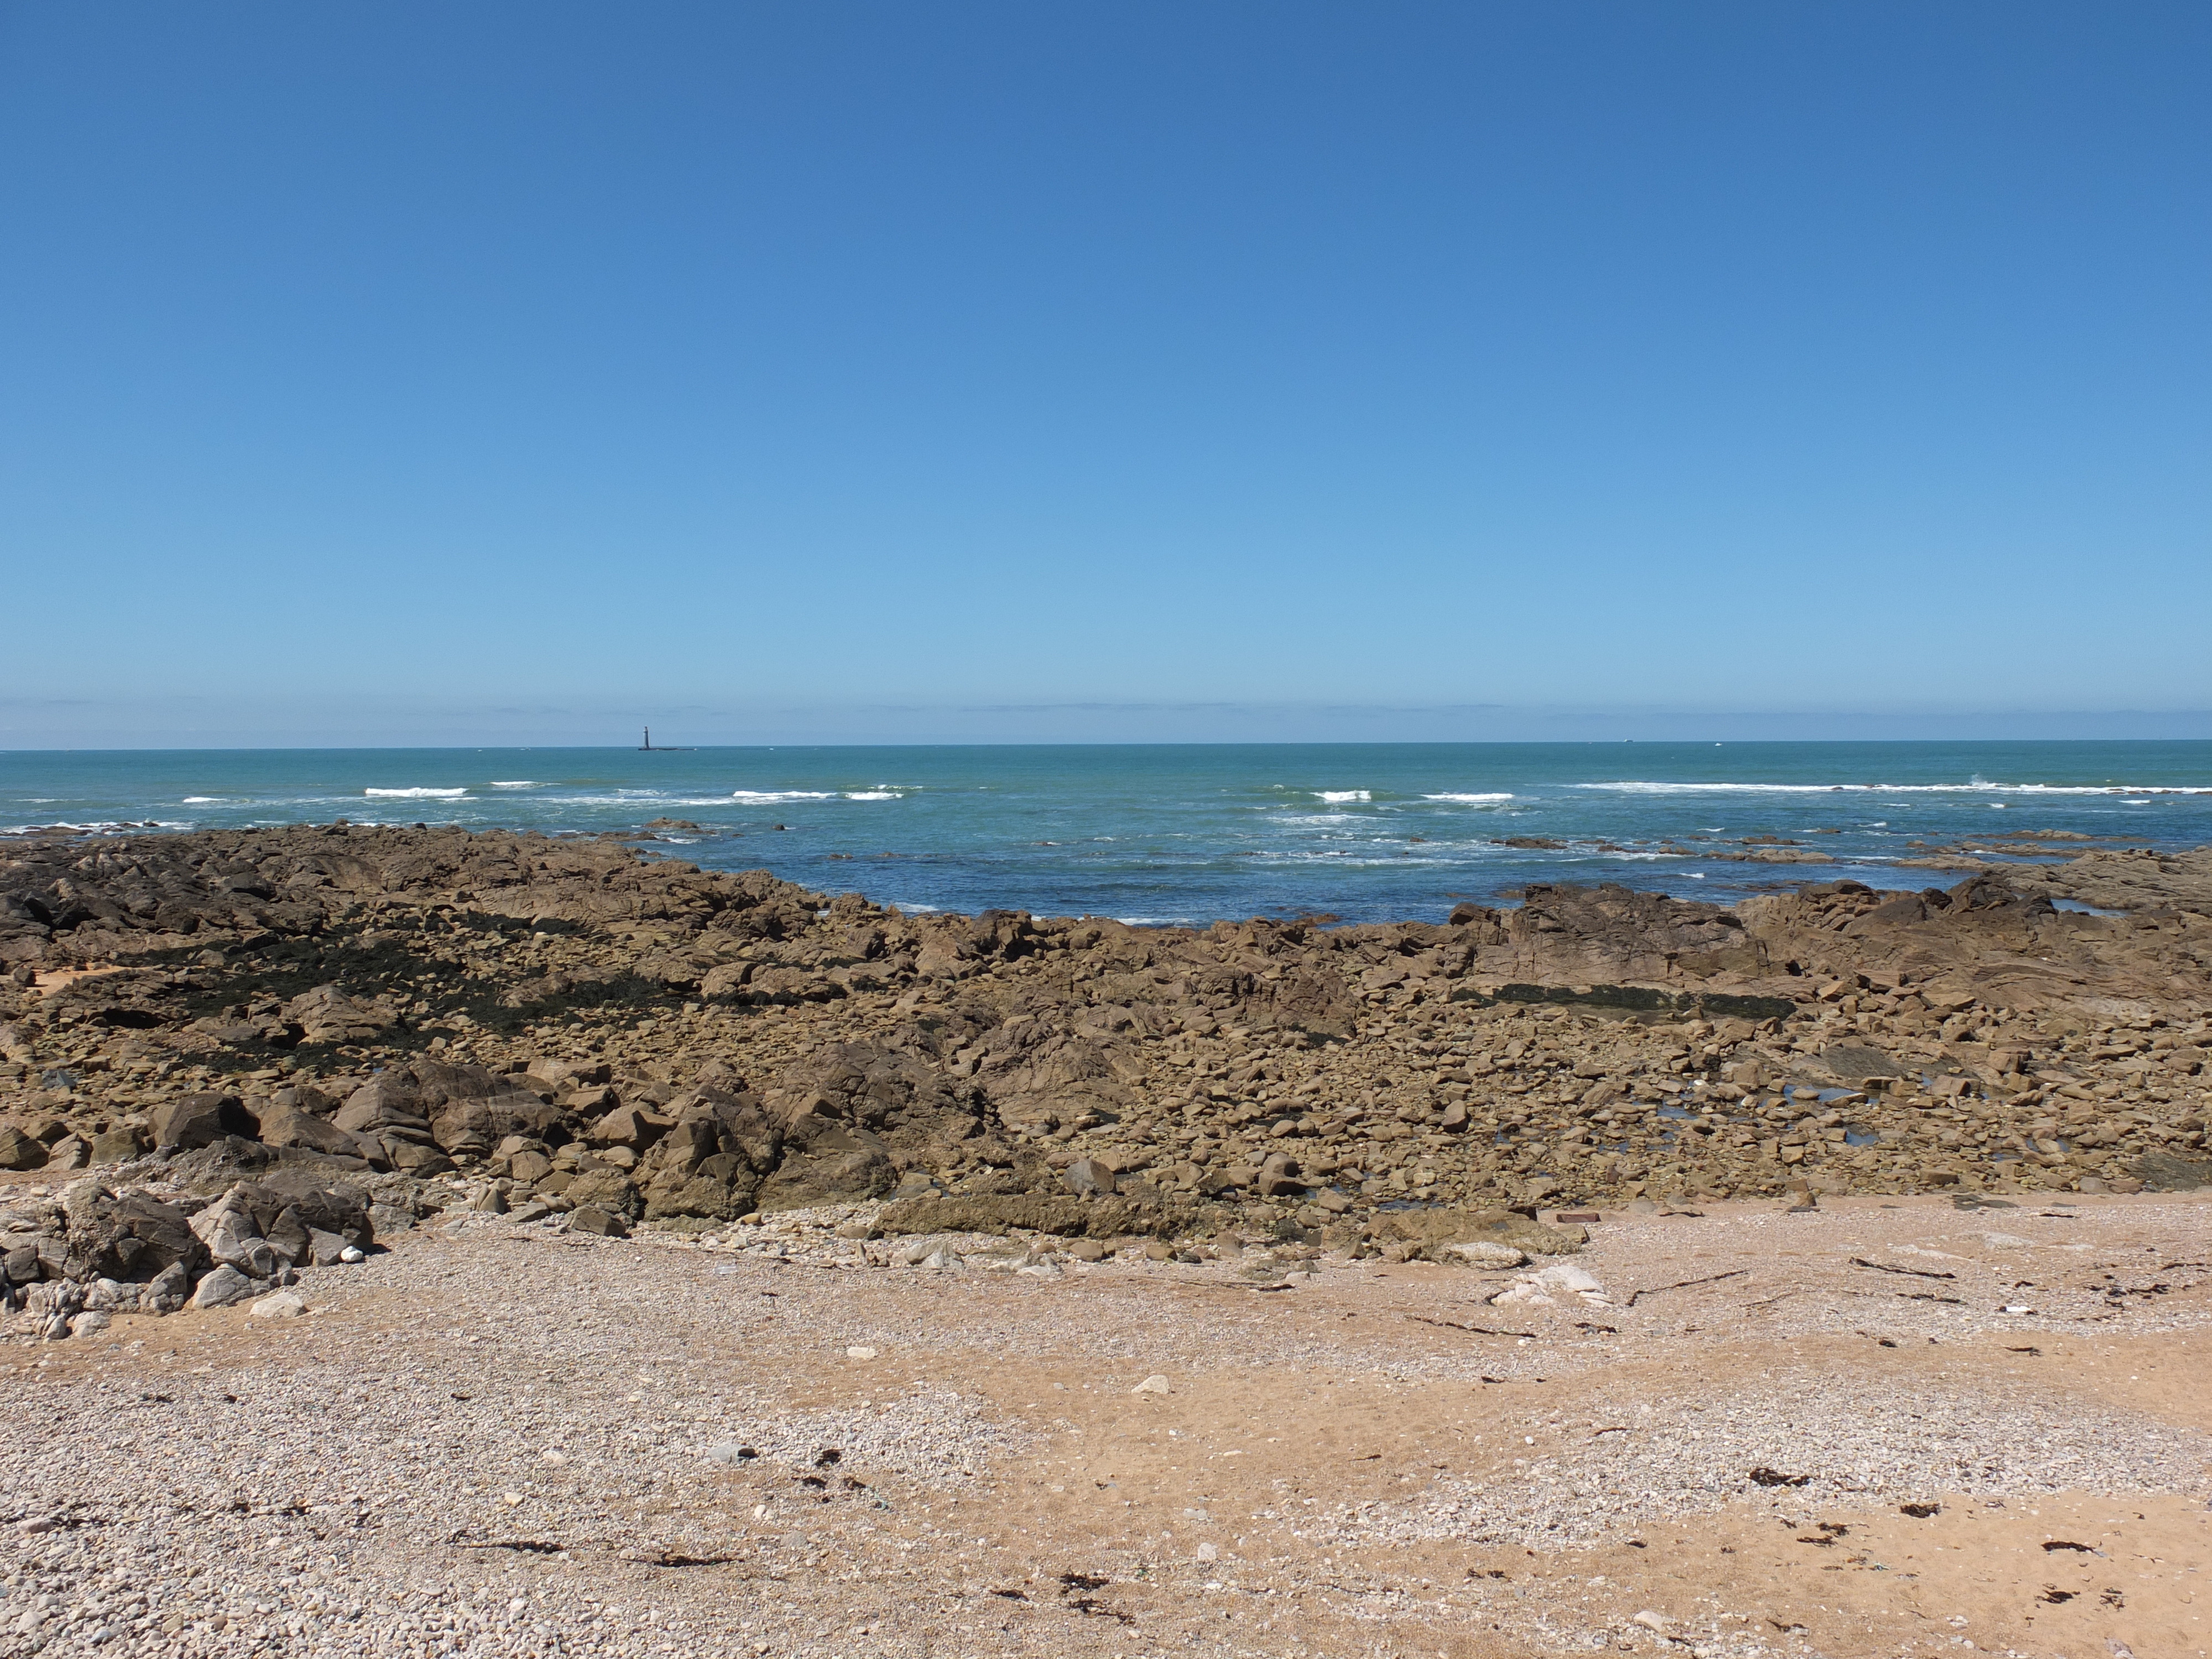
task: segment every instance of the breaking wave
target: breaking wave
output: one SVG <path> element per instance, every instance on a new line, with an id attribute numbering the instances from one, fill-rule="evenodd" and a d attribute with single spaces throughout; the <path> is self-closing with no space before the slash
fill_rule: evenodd
<path id="1" fill-rule="evenodd" d="M 2008 784 L 1975 781 L 1964 783 L 1927 784 L 1839 783 L 1808 784 L 1616 781 L 1571 785 L 1573 788 L 1651 794 L 1811 794 L 1844 793 L 2002 793 L 2035 796 L 2104 796 L 2162 794 L 2197 795 L 2212 794 L 2212 787 L 2151 787 L 2106 785 Z"/>

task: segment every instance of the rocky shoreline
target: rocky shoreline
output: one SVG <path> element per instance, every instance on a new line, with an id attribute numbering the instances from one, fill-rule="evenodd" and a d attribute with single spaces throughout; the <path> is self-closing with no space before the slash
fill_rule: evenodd
<path id="1" fill-rule="evenodd" d="M 30 1187 L 4 1241 L 10 1299 L 53 1333 L 100 1303 L 171 1306 L 190 1295 L 268 1295 L 289 1274 L 449 1211 L 612 1235 L 638 1225 L 724 1233 L 780 1212 L 860 1205 L 848 1227 L 881 1235 L 1011 1232 L 1188 1255 L 1224 1233 L 1358 1254 L 1572 1249 L 1577 1208 L 1854 1193 L 2177 1190 L 2212 1182 L 2205 1133 L 2212 1004 L 2212 854 L 2093 851 L 2067 864 L 1984 868 L 1948 891 L 1879 892 L 1844 881 L 1720 908 L 1617 888 L 1532 887 L 1517 909 L 1462 905 L 1446 923 L 1344 927 L 1265 918 L 1195 931 L 1007 913 L 915 915 L 751 873 L 709 873 L 612 840 L 337 825 L 243 832 L 20 841 L 0 853 L 0 1166 Z"/>

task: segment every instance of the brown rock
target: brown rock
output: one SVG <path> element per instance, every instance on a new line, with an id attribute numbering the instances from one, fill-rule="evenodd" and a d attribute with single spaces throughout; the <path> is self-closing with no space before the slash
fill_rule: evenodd
<path id="1" fill-rule="evenodd" d="M 329 1121 L 292 1106 L 271 1103 L 261 1110 L 258 1139 L 265 1145 L 279 1147 L 295 1147 L 317 1152 L 345 1157 L 359 1157 L 356 1138 Z"/>
<path id="2" fill-rule="evenodd" d="M 258 1127 L 237 1098 L 212 1091 L 183 1096 L 157 1108 L 151 1117 L 155 1145 L 164 1150 L 187 1150 L 205 1146 L 232 1134 L 248 1139 L 258 1138 Z"/>
<path id="3" fill-rule="evenodd" d="M 27 1170 L 40 1168 L 47 1163 L 48 1153 L 46 1146 L 36 1137 L 15 1126 L 0 1126 L 0 1170 Z"/>
<path id="4" fill-rule="evenodd" d="M 628 1220 L 641 1217 L 644 1207 L 641 1194 L 623 1172 L 611 1168 L 599 1167 L 580 1171 L 562 1191 L 574 1206 L 595 1207 Z"/>
<path id="5" fill-rule="evenodd" d="M 623 1145 L 641 1152 L 651 1147 L 672 1125 L 672 1121 L 635 1106 L 617 1107 L 591 1127 L 590 1139 L 600 1145 Z"/>
<path id="6" fill-rule="evenodd" d="M 1070 1164 L 1062 1172 L 1062 1180 L 1069 1189 L 1079 1194 L 1110 1194 L 1116 1191 L 1116 1171 L 1109 1164 L 1097 1158 L 1081 1158 Z"/>
<path id="7" fill-rule="evenodd" d="M 146 1149 L 141 1132 L 131 1127 L 119 1126 L 96 1134 L 90 1142 L 89 1162 L 94 1165 L 127 1162 L 140 1157 Z"/>

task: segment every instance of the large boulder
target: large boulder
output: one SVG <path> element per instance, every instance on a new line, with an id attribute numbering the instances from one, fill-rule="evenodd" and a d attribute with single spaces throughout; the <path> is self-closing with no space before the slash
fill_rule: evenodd
<path id="1" fill-rule="evenodd" d="M 40 1169 L 48 1161 L 47 1147 L 38 1139 L 18 1127 L 0 1125 L 0 1170 L 19 1171 Z"/>
<path id="2" fill-rule="evenodd" d="M 214 1259 L 246 1269 L 257 1278 L 267 1277 L 272 1267 L 265 1255 L 270 1251 L 289 1266 L 313 1260 L 315 1234 L 329 1235 L 364 1250 L 374 1243 L 374 1235 L 367 1194 L 348 1183 L 320 1181 L 307 1170 L 278 1169 L 258 1182 L 240 1182 L 224 1194 L 218 1202 L 191 1218 L 190 1225 Z"/>
<path id="3" fill-rule="evenodd" d="M 398 1023 L 398 1017 L 387 1005 L 354 999 L 332 984 L 315 988 L 289 1000 L 283 1010 L 285 1021 L 301 1029 L 303 1041 L 311 1044 L 375 1042 Z"/>
<path id="4" fill-rule="evenodd" d="M 326 1120 L 301 1109 L 297 1106 L 271 1102 L 259 1115 L 259 1138 L 264 1145 L 351 1158 L 360 1156 L 356 1138 Z"/>
<path id="5" fill-rule="evenodd" d="M 331 1121 L 333 1127 L 353 1136 L 360 1153 L 374 1167 L 390 1168 L 420 1176 L 439 1173 L 454 1167 L 437 1145 L 428 1115 L 444 1106 L 447 1098 L 443 1073 L 473 1073 L 486 1092 L 493 1086 L 492 1079 L 479 1068 L 444 1066 L 419 1060 L 378 1074 L 353 1092 Z"/>
<path id="6" fill-rule="evenodd" d="M 1349 1036 L 1358 1018 L 1358 1004 L 1346 982 L 1339 975 L 1293 970 L 1283 974 L 1279 981 L 1266 987 L 1264 1021 L 1277 1026 L 1340 1037 Z"/>
<path id="7" fill-rule="evenodd" d="M 362 1149 L 373 1163 L 421 1176 L 453 1168 L 449 1155 L 483 1157 L 510 1133 L 556 1141 L 568 1139 L 568 1116 L 519 1082 L 477 1067 L 418 1057 L 376 1075 L 353 1093 L 331 1120 L 334 1127 L 376 1144 Z"/>
<path id="8" fill-rule="evenodd" d="M 769 1114 L 783 1138 L 781 1160 L 761 1186 L 757 1203 L 764 1211 L 877 1199 L 893 1189 L 901 1167 L 956 1160 L 958 1144 L 981 1135 L 986 1126 L 974 1100 L 955 1091 L 930 1062 L 910 1053 L 856 1043 L 829 1046 L 807 1055 L 780 1076 L 769 1097 Z"/>
<path id="9" fill-rule="evenodd" d="M 569 1139 L 569 1114 L 526 1089 L 501 1086 L 488 1094 L 450 1098 L 439 1107 L 429 1122 L 431 1136 L 441 1150 L 454 1156 L 483 1157 L 509 1135 L 520 1135 L 556 1145 Z"/>
<path id="10" fill-rule="evenodd" d="M 579 1171 L 562 1191 L 574 1210 L 592 1207 L 614 1216 L 635 1221 L 643 1214 L 644 1200 L 637 1187 L 623 1170 L 595 1164 Z"/>
<path id="11" fill-rule="evenodd" d="M 980 1081 L 1004 1121 L 1034 1127 L 1074 1121 L 1090 1113 L 1118 1116 L 1134 1103 L 1128 1079 L 1141 1074 L 1142 1062 L 1127 1041 L 1099 1027 L 1072 1030 L 1048 1019 L 1010 1020 L 989 1036 Z"/>
<path id="12" fill-rule="evenodd" d="M 760 1187 L 756 1206 L 765 1212 L 866 1200 L 884 1196 L 896 1185 L 897 1170 L 888 1146 L 873 1134 L 825 1118 L 807 1118 L 791 1126 L 787 1132 L 783 1157 L 775 1172 Z"/>
<path id="13" fill-rule="evenodd" d="M 986 1131 L 983 1107 L 969 1090 L 951 1085 L 933 1061 L 915 1053 L 866 1043 L 829 1044 L 804 1057 L 780 1075 L 769 1092 L 767 1109 L 787 1138 L 811 1133 L 806 1125 L 830 1122 L 869 1135 L 905 1162 L 928 1161 L 947 1156 Z"/>
<path id="14" fill-rule="evenodd" d="M 149 1282 L 173 1264 L 180 1264 L 191 1274 L 207 1266 L 210 1255 L 184 1212 L 137 1191 L 117 1195 L 98 1188 L 81 1196 L 73 1192 L 66 1237 L 66 1276 L 86 1283 L 103 1277 L 125 1282 Z"/>
<path id="15" fill-rule="evenodd" d="M 118 1125 L 95 1134 L 90 1144 L 89 1160 L 94 1166 L 131 1161 L 141 1156 L 146 1149 L 140 1131 L 129 1127 Z"/>
<path id="16" fill-rule="evenodd" d="M 258 1126 L 237 1097 L 216 1091 L 198 1091 L 163 1103 L 154 1111 L 151 1125 L 155 1146 L 165 1152 L 185 1151 L 207 1146 L 229 1135 L 252 1139 L 258 1136 Z"/>
<path id="17" fill-rule="evenodd" d="M 362 1190 L 349 1182 L 326 1181 L 310 1170 L 279 1169 L 242 1190 L 268 1232 L 285 1209 L 294 1211 L 306 1225 L 346 1238 L 347 1243 L 365 1249 L 374 1243 L 369 1199 Z"/>
<path id="18" fill-rule="evenodd" d="M 625 1146 L 641 1153 L 650 1148 L 672 1126 L 672 1121 L 638 1106 L 621 1106 L 607 1113 L 591 1127 L 589 1139 L 601 1146 Z"/>
<path id="19" fill-rule="evenodd" d="M 676 1105 L 674 1123 L 653 1144 L 635 1173 L 648 1219 L 690 1217 L 718 1220 L 733 1218 L 755 1208 L 762 1177 L 775 1169 L 783 1150 L 783 1135 L 761 1103 L 751 1096 L 706 1086 Z"/>
<path id="20" fill-rule="evenodd" d="M 201 1194 L 219 1194 L 241 1180 L 253 1179 L 283 1158 L 285 1153 L 256 1140 L 233 1134 L 176 1157 L 169 1164 L 168 1178 L 190 1191 Z"/>

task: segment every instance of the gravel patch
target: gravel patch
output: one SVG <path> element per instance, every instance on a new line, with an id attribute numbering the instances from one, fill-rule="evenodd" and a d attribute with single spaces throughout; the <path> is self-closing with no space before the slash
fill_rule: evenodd
<path id="1" fill-rule="evenodd" d="M 1705 1513 L 1767 1495 L 1779 1510 L 1802 1512 L 1807 1504 L 1925 1498 L 1939 1493 L 1992 1498 L 2085 1488 L 2206 1496 L 2212 1437 L 2138 1414 L 2085 1408 L 2078 1401 L 1923 1393 L 1853 1386 L 1808 1371 L 1658 1403 L 1606 1389 L 1577 1402 L 1572 1419 L 1508 1449 L 1480 1475 L 1444 1479 L 1417 1501 L 1340 1510 L 1333 1539 L 1344 1546 L 1453 1539 L 1486 1544 L 1586 1544 L 1626 1526 Z"/>

